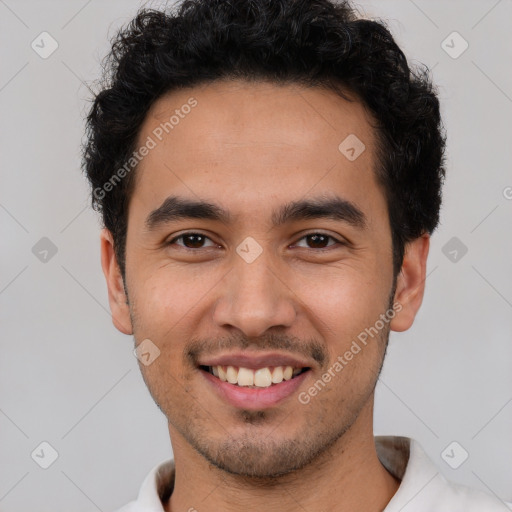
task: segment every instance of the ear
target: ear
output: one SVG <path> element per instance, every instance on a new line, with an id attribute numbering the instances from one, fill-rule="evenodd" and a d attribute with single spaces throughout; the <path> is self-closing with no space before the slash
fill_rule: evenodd
<path id="1" fill-rule="evenodd" d="M 107 282 L 109 302 L 114 326 L 121 332 L 128 335 L 133 334 L 128 301 L 125 291 L 122 277 L 117 260 L 115 255 L 113 238 L 111 233 L 107 228 L 103 228 L 100 235 L 101 247 L 101 262 L 104 274 Z"/>
<path id="2" fill-rule="evenodd" d="M 391 330 L 399 332 L 409 329 L 412 325 L 417 312 L 421 305 L 423 298 L 425 286 L 427 257 L 429 251 L 430 235 L 425 234 L 420 237 L 406 244 L 403 263 L 397 279 L 397 284 L 394 299 L 397 313 L 390 323 Z"/>

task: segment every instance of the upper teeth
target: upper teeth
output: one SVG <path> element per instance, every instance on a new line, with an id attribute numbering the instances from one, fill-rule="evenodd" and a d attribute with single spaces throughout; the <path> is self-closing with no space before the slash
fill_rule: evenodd
<path id="1" fill-rule="evenodd" d="M 255 370 L 243 367 L 225 366 L 211 366 L 213 374 L 221 380 L 227 382 L 241 386 L 245 386 L 268 387 L 274 384 L 280 383 L 284 380 L 290 380 L 292 377 L 300 372 L 302 368 L 295 368 L 289 366 L 264 367 Z"/>

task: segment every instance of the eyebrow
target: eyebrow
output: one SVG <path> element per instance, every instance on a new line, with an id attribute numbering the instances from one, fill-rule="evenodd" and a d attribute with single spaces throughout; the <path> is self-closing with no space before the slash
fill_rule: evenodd
<path id="1" fill-rule="evenodd" d="M 271 221 L 274 227 L 302 220 L 326 218 L 344 222 L 356 228 L 363 229 L 367 227 L 367 219 L 363 212 L 353 203 L 337 196 L 321 196 L 316 198 L 293 201 L 281 206 L 278 210 L 272 212 Z M 188 219 L 199 219 L 216 221 L 228 225 L 233 224 L 233 217 L 230 212 L 218 205 L 207 201 L 194 200 L 177 196 L 168 196 L 161 205 L 150 213 L 146 219 L 145 224 L 148 231 L 153 231 L 170 222 Z"/>

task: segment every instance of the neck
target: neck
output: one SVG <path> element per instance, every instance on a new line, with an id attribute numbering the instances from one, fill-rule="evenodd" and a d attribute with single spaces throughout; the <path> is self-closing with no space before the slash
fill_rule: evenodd
<path id="1" fill-rule="evenodd" d="M 368 403 L 348 431 L 317 459 L 307 467 L 269 482 L 228 474 L 213 466 L 189 446 L 179 433 L 170 427 L 176 473 L 173 493 L 165 507 L 166 512 L 185 510 L 206 512 L 252 510 L 291 512 L 301 508 L 310 512 L 329 510 L 333 512 L 381 512 L 398 489 L 400 482 L 384 468 L 378 459 L 373 436 L 373 403 Z"/>

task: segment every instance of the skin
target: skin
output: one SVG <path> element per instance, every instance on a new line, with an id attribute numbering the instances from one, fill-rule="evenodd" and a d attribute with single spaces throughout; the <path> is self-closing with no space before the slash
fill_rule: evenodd
<path id="1" fill-rule="evenodd" d="M 400 484 L 378 461 L 373 438 L 374 388 L 383 362 L 389 330 L 404 331 L 411 326 L 422 301 L 429 242 L 428 234 L 408 243 L 401 272 L 393 282 L 391 235 L 384 192 L 375 179 L 375 136 L 371 117 L 359 101 L 349 102 L 331 91 L 288 85 L 220 81 L 164 95 L 152 106 L 138 136 L 141 145 L 159 124 L 193 96 L 199 103 L 142 161 L 137 168 L 137 181 L 129 207 L 126 253 L 126 295 L 109 231 L 104 229 L 101 235 L 102 266 L 107 282 L 114 326 L 125 334 L 133 334 L 137 344 L 148 337 L 160 349 L 160 356 L 141 370 L 151 394 L 167 418 L 176 467 L 175 489 L 164 509 L 209 511 L 262 510 L 286 512 L 302 507 L 308 511 L 382 511 Z M 186 354 L 193 345 L 209 355 L 242 348 L 249 353 L 271 348 L 287 354 L 309 354 L 315 345 L 325 359 L 320 363 L 309 357 L 311 370 L 297 392 L 275 406 L 261 411 L 242 411 L 218 397 Z M 290 201 L 322 195 L 335 194 L 354 203 L 368 219 L 364 230 L 339 220 L 313 218 L 272 228 L 271 211 Z M 176 220 L 150 232 L 145 225 L 145 218 L 171 194 L 218 203 L 235 217 L 232 225 L 201 219 Z M 401 311 L 305 406 L 297 400 L 298 393 L 306 390 L 348 350 L 353 340 L 389 309 L 390 299 L 400 303 Z M 349 134 L 356 134 L 367 148 L 355 161 L 349 161 L 337 148 Z M 236 247 L 249 235 L 261 245 L 262 254 L 250 265 L 236 253 Z M 207 237 L 202 246 L 183 239 L 164 245 L 184 232 L 199 232 Z M 319 232 L 335 238 L 316 246 L 305 235 Z"/>

